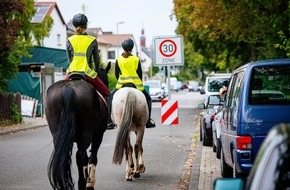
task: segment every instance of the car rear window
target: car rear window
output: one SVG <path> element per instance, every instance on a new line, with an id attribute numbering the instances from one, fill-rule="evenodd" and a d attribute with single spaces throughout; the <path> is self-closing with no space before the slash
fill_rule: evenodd
<path id="1" fill-rule="evenodd" d="M 220 88 L 224 87 L 223 86 L 223 85 L 227 86 L 229 79 L 230 78 L 209 78 L 208 81 L 208 91 L 211 92 L 219 92 Z"/>
<path id="2" fill-rule="evenodd" d="M 249 98 L 249 103 L 256 105 L 266 105 L 273 104 L 271 105 L 284 104 L 290 104 L 290 66 L 280 65 L 276 65 L 274 66 L 258 66 L 254 68 L 251 79 L 250 83 Z"/>

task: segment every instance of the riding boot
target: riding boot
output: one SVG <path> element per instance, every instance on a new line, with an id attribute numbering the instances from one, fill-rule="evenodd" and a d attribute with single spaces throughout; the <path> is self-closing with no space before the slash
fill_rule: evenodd
<path id="1" fill-rule="evenodd" d="M 112 121 L 111 116 L 112 102 L 111 95 L 107 96 L 105 98 L 107 102 L 108 117 L 107 122 L 107 127 L 106 125 L 107 130 L 110 130 L 115 128 L 116 126 Z"/>
<path id="2" fill-rule="evenodd" d="M 150 101 L 147 101 L 149 112 L 149 118 L 146 125 L 146 128 L 152 128 L 156 127 L 155 123 L 151 118 L 152 103 L 151 99 Z"/>

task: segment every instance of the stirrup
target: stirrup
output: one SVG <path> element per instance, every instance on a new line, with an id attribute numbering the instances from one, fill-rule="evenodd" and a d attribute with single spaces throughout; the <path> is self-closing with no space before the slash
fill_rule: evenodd
<path id="1" fill-rule="evenodd" d="M 156 127 L 155 122 L 151 119 L 147 122 L 146 127 L 147 128 L 155 128 Z"/>
<path id="2" fill-rule="evenodd" d="M 107 130 L 111 130 L 116 128 L 116 125 L 114 123 L 110 122 L 111 123 L 108 123 L 106 128 Z"/>

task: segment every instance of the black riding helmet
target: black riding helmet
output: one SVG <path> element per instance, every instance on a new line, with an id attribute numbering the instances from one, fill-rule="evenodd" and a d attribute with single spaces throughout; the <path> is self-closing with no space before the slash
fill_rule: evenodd
<path id="1" fill-rule="evenodd" d="M 76 14 L 73 18 L 72 22 L 74 26 L 74 27 L 83 26 L 84 26 L 86 29 L 88 20 L 87 18 L 84 14 L 78 13 L 80 14 Z"/>
<path id="2" fill-rule="evenodd" d="M 132 51 L 133 47 L 134 47 L 134 43 L 132 39 L 128 38 L 126 39 L 122 42 L 122 48 L 127 51 Z"/>

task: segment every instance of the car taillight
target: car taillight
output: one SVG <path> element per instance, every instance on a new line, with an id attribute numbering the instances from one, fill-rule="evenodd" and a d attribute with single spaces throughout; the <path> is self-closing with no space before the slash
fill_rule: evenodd
<path id="1" fill-rule="evenodd" d="M 250 136 L 238 136 L 236 142 L 237 140 L 237 149 L 242 149 L 240 150 L 247 149 L 252 149 L 252 137 Z"/>
<path id="2" fill-rule="evenodd" d="M 215 119 L 215 115 L 213 115 L 215 114 L 211 115 L 211 119 L 214 120 Z"/>

